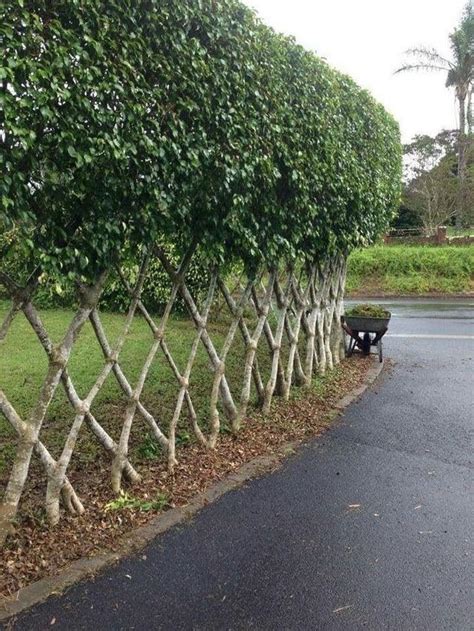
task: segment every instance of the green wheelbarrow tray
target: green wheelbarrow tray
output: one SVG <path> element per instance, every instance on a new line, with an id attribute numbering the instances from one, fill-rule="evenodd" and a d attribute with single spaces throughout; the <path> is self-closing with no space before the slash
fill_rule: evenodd
<path id="1" fill-rule="evenodd" d="M 350 329 L 354 331 L 380 333 L 388 328 L 390 317 L 386 318 L 377 318 L 361 316 L 343 316 L 345 322 Z"/>

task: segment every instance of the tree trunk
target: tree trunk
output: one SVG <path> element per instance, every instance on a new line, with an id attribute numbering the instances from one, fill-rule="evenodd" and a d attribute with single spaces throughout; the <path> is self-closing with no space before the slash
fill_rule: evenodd
<path id="1" fill-rule="evenodd" d="M 470 89 L 469 92 L 468 96 L 467 111 L 467 132 L 470 137 L 473 133 L 473 124 L 474 126 L 472 107 L 472 89 Z"/>
<path id="2" fill-rule="evenodd" d="M 9 531 L 12 520 L 15 516 L 28 475 L 32 454 L 39 440 L 39 434 L 49 407 L 68 362 L 74 343 L 80 331 L 97 303 L 107 276 L 104 272 L 94 286 L 83 289 L 80 306 L 70 324 L 62 340 L 58 346 L 52 348 L 47 373 L 42 385 L 38 399 L 20 437 L 17 451 L 9 480 L 0 510 L 0 545 L 2 545 Z"/>
<path id="3" fill-rule="evenodd" d="M 466 215 L 466 199 L 467 197 L 465 189 L 466 181 L 467 159 L 466 144 L 466 95 L 458 95 L 459 107 L 459 127 L 458 150 L 458 180 L 459 184 L 458 195 L 458 203 L 456 215 L 456 227 L 461 228 Z"/>

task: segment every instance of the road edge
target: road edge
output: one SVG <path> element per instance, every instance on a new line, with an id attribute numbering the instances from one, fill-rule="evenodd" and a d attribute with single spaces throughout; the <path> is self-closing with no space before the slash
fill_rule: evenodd
<path id="1" fill-rule="evenodd" d="M 429 292 L 418 294 L 404 294 L 376 292 L 374 293 L 355 292 L 346 294 L 344 299 L 352 301 L 358 300 L 411 300 L 415 301 L 420 300 L 429 300 L 433 301 L 438 300 L 442 302 L 452 300 L 457 301 L 470 300 L 474 300 L 474 292 L 460 293 L 455 293 L 451 294 L 445 293 Z"/>
<path id="2" fill-rule="evenodd" d="M 212 485 L 205 491 L 197 495 L 186 506 L 172 509 L 154 518 L 147 524 L 131 531 L 122 538 L 119 550 L 79 559 L 71 563 L 54 576 L 43 578 L 21 589 L 12 600 L 0 596 L 0 623 L 46 600 L 53 595 L 59 595 L 75 584 L 93 576 L 100 571 L 128 556 L 141 550 L 158 536 L 195 515 L 210 503 L 215 501 L 229 491 L 237 489 L 249 480 L 270 472 L 289 455 L 304 443 L 299 441 L 284 444 L 275 454 L 260 456 L 242 465 L 239 469 L 222 480 Z M 364 383 L 343 396 L 334 406 L 334 411 L 340 414 L 349 406 L 361 397 L 380 375 L 385 364 L 374 360 L 374 364 L 367 372 Z"/>

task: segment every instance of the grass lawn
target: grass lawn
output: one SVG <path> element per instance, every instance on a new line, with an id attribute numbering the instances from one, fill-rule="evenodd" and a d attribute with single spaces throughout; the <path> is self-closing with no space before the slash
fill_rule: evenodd
<path id="1" fill-rule="evenodd" d="M 419 295 L 432 293 L 447 294 L 460 294 L 474 291 L 474 246 L 458 246 L 378 245 L 367 249 L 354 251 L 349 258 L 348 269 L 347 290 L 349 294 L 407 294 Z"/>
<path id="2" fill-rule="evenodd" d="M 47 366 L 46 356 L 23 314 L 18 314 L 5 340 L 0 346 L 0 386 L 21 416 L 26 419 L 36 400 Z M 141 400 L 158 421 L 161 429 L 165 431 L 174 410 L 178 389 L 178 384 L 160 349 L 149 373 Z M 93 384 L 104 363 L 102 353 L 91 326 L 88 322 L 81 332 L 70 359 L 69 371 L 78 393 L 83 397 Z M 120 364 L 129 382 L 134 385 L 153 341 L 150 329 L 139 315 L 134 321 L 120 356 Z M 117 441 L 120 433 L 126 400 L 112 372 L 95 401 L 92 410 L 98 420 Z M 41 436 L 53 455 L 58 456 L 73 418 L 72 410 L 60 385 L 48 413 Z M 209 398 L 213 376 L 205 349 L 201 343 L 191 377 L 190 391 L 202 428 L 206 427 Z M 185 319 L 173 317 L 167 326 L 166 341 L 180 370 L 184 370 L 195 333 L 194 326 Z M 131 440 L 132 459 L 160 457 L 159 448 L 150 435 L 144 422 L 137 416 Z M 244 349 L 237 331 L 235 343 L 226 363 L 226 373 L 231 389 L 236 396 L 242 380 Z M 6 421 L 0 414 L 0 477 L 4 477 L 14 454 L 15 434 Z M 46 310 L 39 313 L 54 342 L 60 340 L 72 316 L 72 311 Z M 103 450 L 84 424 L 74 458 L 86 462 L 97 457 Z M 123 327 L 125 316 L 103 312 L 101 317 L 111 345 Z M 229 324 L 223 320 L 210 325 L 211 336 L 218 351 L 222 347 Z M 178 442 L 191 442 L 193 438 L 183 407 L 183 418 L 180 422 Z M 268 377 L 269 357 L 262 335 L 258 353 L 259 363 L 264 375 Z M 0 321 L 7 311 L 8 303 L 0 301 Z M 227 431 L 222 414 L 223 431 Z"/>

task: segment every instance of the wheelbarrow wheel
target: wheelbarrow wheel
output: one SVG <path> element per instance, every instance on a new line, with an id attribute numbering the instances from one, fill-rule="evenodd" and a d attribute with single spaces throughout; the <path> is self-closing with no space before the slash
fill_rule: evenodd
<path id="1" fill-rule="evenodd" d="M 377 342 L 378 354 L 379 358 L 379 362 L 382 362 L 383 360 L 383 354 L 382 343 L 382 339 L 381 339 Z"/>

